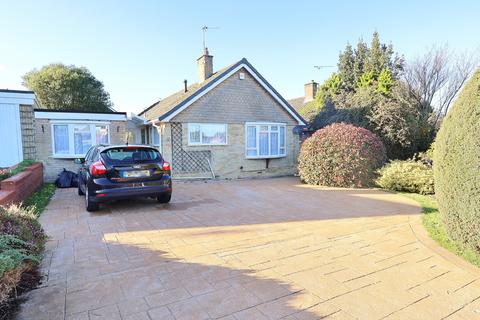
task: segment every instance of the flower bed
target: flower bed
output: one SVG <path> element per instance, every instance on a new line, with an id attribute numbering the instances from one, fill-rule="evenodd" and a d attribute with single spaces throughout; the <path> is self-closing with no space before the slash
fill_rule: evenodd
<path id="1" fill-rule="evenodd" d="M 24 292 L 34 288 L 38 283 L 40 279 L 37 271 L 37 266 L 41 259 L 43 252 L 46 236 L 40 224 L 37 219 L 47 204 L 55 190 L 54 184 L 46 184 L 38 191 L 33 194 L 26 200 L 24 205 L 13 204 L 8 206 L 0 206 L 0 320 L 6 319 L 10 319 L 13 315 L 18 304 L 18 296 Z"/>
<path id="2" fill-rule="evenodd" d="M 25 200 L 43 184 L 43 167 L 41 163 L 35 163 L 23 169 L 25 170 L 1 181 L 0 182 L 0 205 L 5 205 L 13 203 L 19 203 Z"/>

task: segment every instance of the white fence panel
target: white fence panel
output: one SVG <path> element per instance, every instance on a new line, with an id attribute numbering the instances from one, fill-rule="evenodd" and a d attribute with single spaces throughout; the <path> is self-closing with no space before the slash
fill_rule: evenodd
<path id="1" fill-rule="evenodd" d="M 21 130 L 19 106 L 18 104 L 8 104 L 4 103 L 0 105 L 0 144 L 1 148 L 0 157 L 0 167 L 8 167 L 17 164 L 23 160 L 23 153 L 21 135 Z"/>

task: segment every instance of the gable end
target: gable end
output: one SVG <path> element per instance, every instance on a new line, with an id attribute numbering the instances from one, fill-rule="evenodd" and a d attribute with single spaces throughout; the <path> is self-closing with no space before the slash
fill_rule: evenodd
<path id="1" fill-rule="evenodd" d="M 208 84 L 200 90 L 180 103 L 165 114 L 159 117 L 160 121 L 168 122 L 203 96 L 215 88 L 220 84 L 233 75 L 241 69 L 245 69 L 272 98 L 293 118 L 301 125 L 305 125 L 305 121 L 303 119 L 294 109 L 261 75 L 245 58 L 240 61 L 228 69 L 216 79 Z"/>

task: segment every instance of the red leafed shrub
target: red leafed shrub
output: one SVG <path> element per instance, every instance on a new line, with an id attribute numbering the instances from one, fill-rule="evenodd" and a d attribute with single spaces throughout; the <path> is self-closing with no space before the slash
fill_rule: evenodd
<path id="1" fill-rule="evenodd" d="M 317 131 L 302 144 L 299 156 L 299 171 L 301 179 L 308 184 L 342 187 L 364 187 L 372 185 L 376 175 L 376 170 L 384 164 L 386 160 L 386 152 L 385 147 L 380 139 L 369 130 L 344 123 L 337 123 L 326 127 Z"/>

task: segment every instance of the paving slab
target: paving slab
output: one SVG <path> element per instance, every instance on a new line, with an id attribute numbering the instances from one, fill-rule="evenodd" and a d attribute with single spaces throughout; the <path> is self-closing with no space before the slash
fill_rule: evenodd
<path id="1" fill-rule="evenodd" d="M 30 292 L 18 315 L 18 319 L 215 319 L 235 320 L 254 319 L 480 319 L 480 272 L 439 247 L 426 236 L 420 222 L 420 207 L 410 199 L 377 190 L 329 188 L 303 185 L 294 177 L 269 179 L 229 181 L 179 182 L 175 184 L 172 203 L 164 205 L 150 199 L 142 199 L 114 202 L 93 213 L 85 212 L 84 199 L 73 189 L 58 189 L 40 220 L 49 237 L 41 269 L 45 278 L 40 287 Z"/>

